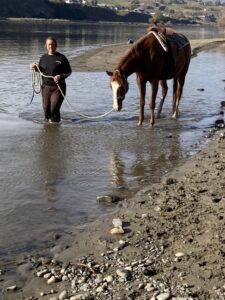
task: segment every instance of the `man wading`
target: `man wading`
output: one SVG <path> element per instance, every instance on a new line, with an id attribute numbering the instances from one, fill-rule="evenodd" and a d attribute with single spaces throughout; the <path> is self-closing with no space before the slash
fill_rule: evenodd
<path id="1" fill-rule="evenodd" d="M 44 54 L 40 59 L 38 67 L 43 74 L 47 76 L 52 76 L 52 78 L 49 78 L 42 76 L 42 85 L 41 89 L 42 95 L 43 107 L 45 118 L 45 120 L 51 123 L 54 122 L 59 123 L 61 118 L 60 117 L 60 108 L 64 99 L 63 93 L 66 96 L 66 84 L 65 80 L 72 72 L 71 67 L 67 58 L 62 54 L 56 51 L 57 47 L 57 43 L 56 39 L 52 37 L 48 37 L 46 40 L 46 46 L 48 53 Z M 29 65 L 31 69 L 37 71 L 37 66 L 33 63 Z M 60 90 L 57 85 L 57 83 L 60 87 Z"/>

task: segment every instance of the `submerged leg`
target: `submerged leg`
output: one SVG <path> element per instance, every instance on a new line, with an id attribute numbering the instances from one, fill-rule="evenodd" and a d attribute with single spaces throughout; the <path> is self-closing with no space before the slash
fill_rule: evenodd
<path id="1" fill-rule="evenodd" d="M 52 94 L 51 97 L 51 121 L 54 122 L 60 122 L 61 118 L 60 113 L 60 109 L 64 98 L 63 97 L 61 93 L 57 87 Z M 63 92 L 65 95 L 65 87 L 62 87 Z"/>
<path id="2" fill-rule="evenodd" d="M 144 109 L 145 103 L 146 87 L 146 80 L 143 79 L 143 77 L 137 74 L 136 79 L 139 90 L 140 96 L 140 110 L 139 115 L 138 126 L 142 126 L 142 124 L 144 120 Z"/>
<path id="3" fill-rule="evenodd" d="M 159 105 L 157 114 L 157 118 L 160 118 L 161 113 L 164 102 L 165 99 L 167 94 L 168 88 L 166 80 L 160 80 L 160 84 L 162 88 L 162 94 Z"/>
<path id="4" fill-rule="evenodd" d="M 152 88 L 152 92 L 150 100 L 150 127 L 153 127 L 155 122 L 154 114 L 155 104 L 155 100 L 157 95 L 158 89 L 158 85 L 159 81 L 158 80 L 154 80 L 151 82 Z"/>
<path id="5" fill-rule="evenodd" d="M 50 104 L 51 90 L 50 86 L 43 85 L 42 88 L 42 103 L 45 119 L 45 120 L 49 120 L 51 117 Z"/>

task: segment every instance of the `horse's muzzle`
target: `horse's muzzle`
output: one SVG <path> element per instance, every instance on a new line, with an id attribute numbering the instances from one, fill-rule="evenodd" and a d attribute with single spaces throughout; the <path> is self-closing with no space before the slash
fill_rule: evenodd
<path id="1" fill-rule="evenodd" d="M 125 97 L 122 97 L 114 99 L 113 103 L 113 107 L 115 111 L 120 111 L 122 108 L 122 102 L 124 98 Z"/>

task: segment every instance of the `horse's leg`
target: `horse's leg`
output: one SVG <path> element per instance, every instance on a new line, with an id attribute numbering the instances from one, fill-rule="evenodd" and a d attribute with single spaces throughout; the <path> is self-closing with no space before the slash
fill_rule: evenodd
<path id="1" fill-rule="evenodd" d="M 143 79 L 143 77 L 137 74 L 136 77 L 137 84 L 139 89 L 140 97 L 140 110 L 139 115 L 138 126 L 142 126 L 142 124 L 144 120 L 144 109 L 145 103 L 146 87 L 146 80 Z"/>
<path id="2" fill-rule="evenodd" d="M 162 88 L 162 94 L 159 105 L 157 114 L 157 118 L 160 118 L 161 113 L 164 102 L 165 99 L 167 94 L 168 88 L 166 80 L 161 80 L 159 81 Z"/>
<path id="3" fill-rule="evenodd" d="M 185 80 L 185 75 L 180 75 L 177 79 L 177 88 L 175 94 L 174 103 L 173 112 L 173 116 L 171 117 L 176 118 L 178 114 L 178 110 L 179 104 L 182 94 L 184 84 Z"/>
<path id="4" fill-rule="evenodd" d="M 155 122 L 154 113 L 155 106 L 155 102 L 158 90 L 158 86 L 159 82 L 158 80 L 153 80 L 151 81 L 152 91 L 150 101 L 150 127 L 153 127 Z"/>
<path id="5" fill-rule="evenodd" d="M 173 102 L 172 111 L 172 115 L 174 115 L 176 105 L 176 101 L 177 95 L 176 97 L 177 89 L 177 77 L 175 77 L 173 81 Z"/>

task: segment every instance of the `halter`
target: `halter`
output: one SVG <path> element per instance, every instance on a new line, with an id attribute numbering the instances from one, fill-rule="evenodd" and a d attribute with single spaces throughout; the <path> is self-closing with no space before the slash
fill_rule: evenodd
<path id="1" fill-rule="evenodd" d="M 123 73 L 120 73 L 122 72 L 118 69 L 113 70 L 118 73 L 119 73 L 119 75 L 123 81 L 124 83 L 124 80 L 126 84 L 124 85 L 125 87 L 125 95 L 127 93 L 129 84 L 128 85 L 127 79 Z M 123 100 L 122 97 L 117 97 L 118 100 Z"/>

